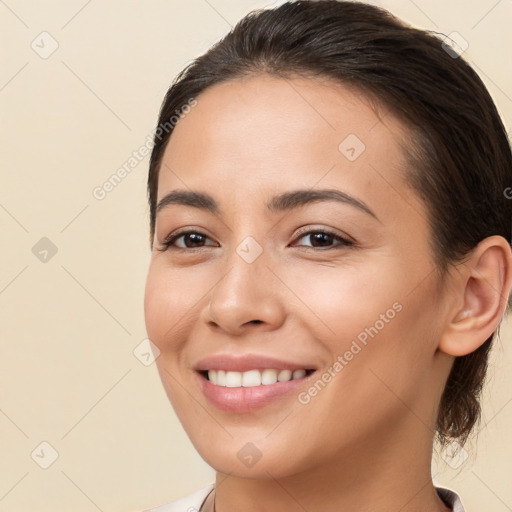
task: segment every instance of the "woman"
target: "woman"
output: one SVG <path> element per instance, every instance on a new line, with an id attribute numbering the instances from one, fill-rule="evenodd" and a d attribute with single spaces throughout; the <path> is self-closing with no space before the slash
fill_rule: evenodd
<path id="1" fill-rule="evenodd" d="M 430 469 L 434 441 L 464 443 L 480 415 L 479 397 L 491 344 L 505 311 L 512 284 L 511 222 L 512 206 L 504 191 L 512 185 L 512 158 L 505 131 L 490 96 L 476 74 L 448 44 L 425 32 L 405 26 L 384 10 L 358 3 L 323 0 L 290 2 L 275 9 L 250 13 L 223 39 L 181 73 L 169 89 L 161 110 L 149 172 L 152 257 L 147 279 L 145 310 L 148 335 L 160 352 L 157 363 L 162 382 L 181 423 L 201 456 L 216 470 L 216 483 L 185 499 L 152 510 L 257 511 L 464 511 L 456 493 L 433 486 Z"/>

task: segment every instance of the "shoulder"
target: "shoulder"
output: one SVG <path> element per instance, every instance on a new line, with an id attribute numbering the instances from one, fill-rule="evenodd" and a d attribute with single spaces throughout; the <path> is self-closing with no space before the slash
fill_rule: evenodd
<path id="1" fill-rule="evenodd" d="M 444 488 L 436 487 L 437 493 L 446 504 L 451 507 L 453 512 L 465 512 L 462 502 L 460 498 L 454 491 Z"/>
<path id="2" fill-rule="evenodd" d="M 203 502 L 214 487 L 213 483 L 206 487 L 175 501 L 143 511 L 144 512 L 198 512 Z"/>

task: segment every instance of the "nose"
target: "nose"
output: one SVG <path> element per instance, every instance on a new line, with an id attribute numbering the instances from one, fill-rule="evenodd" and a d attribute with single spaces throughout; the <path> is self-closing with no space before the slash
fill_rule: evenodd
<path id="1" fill-rule="evenodd" d="M 285 317 L 285 310 L 283 301 L 281 300 L 282 286 L 274 274 L 267 266 L 264 258 L 260 256 L 255 262 L 247 263 L 238 254 L 234 253 L 227 266 L 227 271 L 212 290 L 209 303 L 205 308 L 202 315 L 204 321 L 213 329 L 221 330 L 230 335 L 239 336 L 250 331 L 270 331 L 278 328 L 283 324 Z"/>

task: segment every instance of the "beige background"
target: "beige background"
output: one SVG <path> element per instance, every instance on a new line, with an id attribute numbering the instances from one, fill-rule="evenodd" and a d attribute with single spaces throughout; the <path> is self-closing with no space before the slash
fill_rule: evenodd
<path id="1" fill-rule="evenodd" d="M 10 0 L 0 1 L 2 64 L 0 71 L 1 139 L 0 231 L 1 237 L 0 286 L 0 510 L 12 512 L 56 512 L 132 511 L 174 499 L 211 481 L 214 472 L 195 453 L 164 396 L 154 364 L 146 366 L 132 353 L 145 337 L 142 305 L 145 275 L 149 258 L 145 188 L 148 157 L 102 200 L 96 200 L 91 191 L 106 181 L 146 140 L 155 124 L 160 103 L 171 80 L 184 65 L 215 42 L 247 11 L 270 3 L 256 0 L 111 1 L 87 0 L 33 2 Z M 512 438 L 512 326 L 508 325 L 493 355 L 491 385 L 486 389 L 484 424 L 488 424 L 468 449 L 470 457 L 455 470 L 441 458 L 434 465 L 435 480 L 460 491 L 469 511 L 504 512 L 512 508 Z M 512 125 L 512 81 L 510 70 L 512 3 L 508 0 L 453 1 L 391 0 L 379 3 L 413 24 L 445 33 L 458 32 L 470 43 L 465 56 L 474 63 L 498 104 L 508 130 Z M 46 470 L 39 466 L 52 462 L 52 449 L 39 443 L 48 442 L 59 456 Z M 55 256 L 47 241 L 38 242 L 46 236 L 57 249 Z"/>

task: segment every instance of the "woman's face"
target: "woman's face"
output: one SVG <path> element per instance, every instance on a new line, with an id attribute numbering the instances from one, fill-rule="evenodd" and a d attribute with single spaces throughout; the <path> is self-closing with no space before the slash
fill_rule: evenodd
<path id="1" fill-rule="evenodd" d="M 199 453 L 218 471 L 253 478 L 283 477 L 320 465 L 381 452 L 411 437 L 430 443 L 437 404 L 451 360 L 437 349 L 447 294 L 441 294 L 429 243 L 430 234 L 424 205 L 404 181 L 407 165 L 400 144 L 407 137 L 405 128 L 387 112 L 376 113 L 364 96 L 332 82 L 300 78 L 285 80 L 261 75 L 219 84 L 206 90 L 175 128 L 164 155 L 158 183 L 158 208 L 153 252 L 147 280 L 145 310 L 148 335 L 161 352 L 156 361 L 162 382 L 179 418 Z"/>

